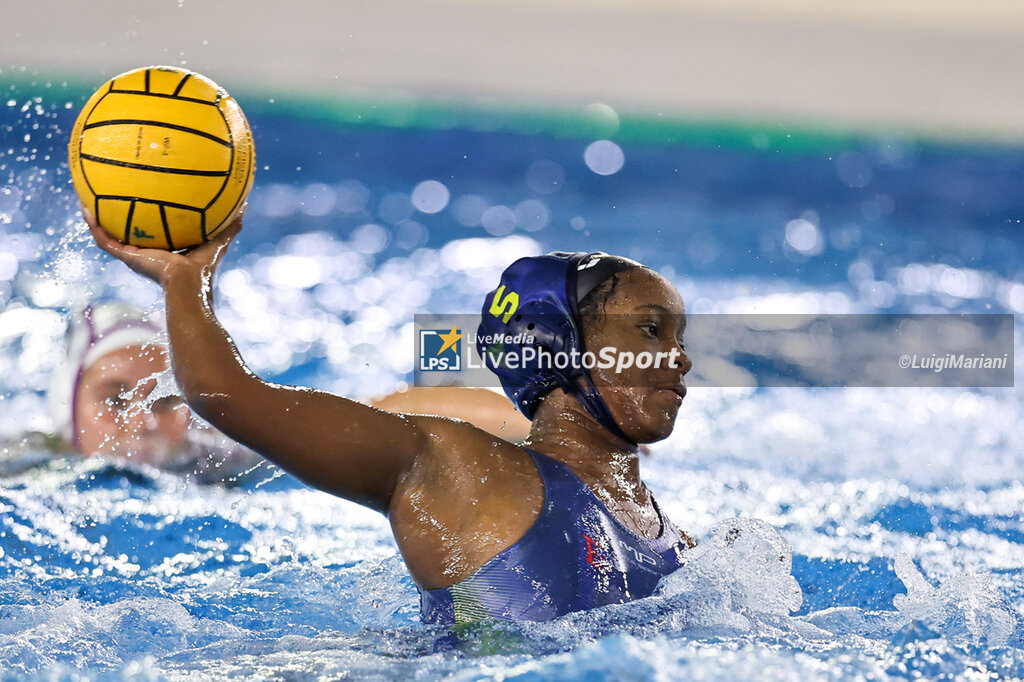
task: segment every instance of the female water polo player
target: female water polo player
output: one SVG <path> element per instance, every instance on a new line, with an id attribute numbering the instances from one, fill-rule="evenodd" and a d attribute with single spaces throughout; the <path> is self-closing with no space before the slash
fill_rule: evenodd
<path id="1" fill-rule="evenodd" d="M 1 470 L 17 473 L 24 464 L 38 463 L 37 456 L 46 452 L 60 454 L 97 455 L 190 475 L 207 484 L 236 478 L 262 460 L 254 453 L 207 428 L 193 428 L 190 411 L 176 394 L 174 384 L 157 380 L 169 367 L 168 349 L 162 340 L 163 326 L 140 309 L 120 301 L 97 301 L 69 315 L 65 354 L 50 380 L 48 399 L 54 434 L 26 434 L 15 447 L 4 447 L 7 454 Z"/>
<path id="2" fill-rule="evenodd" d="M 137 272 L 159 282 L 165 293 L 173 369 L 188 404 L 209 422 L 311 485 L 387 514 L 403 559 L 420 590 L 423 621 L 447 624 L 486 618 L 546 620 L 571 612 L 651 595 L 661 577 L 679 568 L 692 541 L 664 517 L 638 475 L 638 445 L 668 437 L 685 393 L 683 378 L 691 365 L 681 349 L 683 300 L 667 280 L 638 263 L 601 254 L 555 254 L 517 260 L 503 273 L 499 288 L 486 298 L 481 338 L 528 331 L 537 341 L 555 352 L 604 348 L 665 354 L 672 362 L 593 377 L 590 371 L 497 369 L 506 391 L 533 423 L 526 448 L 500 440 L 468 423 L 441 417 L 392 413 L 320 391 L 270 384 L 251 373 L 214 315 L 212 278 L 218 264 L 241 225 L 240 219 L 215 240 L 184 254 L 125 246 L 111 238 L 86 215 L 98 244 Z"/>
<path id="3" fill-rule="evenodd" d="M 155 376 L 168 368 L 167 348 L 158 340 L 162 329 L 137 308 L 120 302 L 108 301 L 89 305 L 71 315 L 68 323 L 66 354 L 51 379 L 48 399 L 55 432 L 60 437 L 63 449 L 82 454 L 99 454 L 125 458 L 158 467 L 168 466 L 170 458 L 184 447 L 190 418 L 188 411 L 175 396 L 160 397 L 147 404 L 146 400 L 156 384 Z"/>
<path id="4" fill-rule="evenodd" d="M 52 376 L 47 396 L 52 420 L 52 434 L 28 433 L 15 440 L 3 443 L 4 456 L 1 470 L 8 473 L 39 463 L 38 455 L 59 454 L 103 455 L 164 468 L 173 468 L 186 447 L 190 414 L 177 396 L 165 396 L 148 400 L 155 383 L 153 377 L 168 368 L 167 348 L 159 341 L 160 327 L 136 307 L 116 301 L 105 301 L 86 306 L 69 316 L 65 352 Z"/>

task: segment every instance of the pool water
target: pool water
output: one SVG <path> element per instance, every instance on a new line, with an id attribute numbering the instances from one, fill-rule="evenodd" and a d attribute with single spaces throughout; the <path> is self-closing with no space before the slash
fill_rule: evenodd
<path id="1" fill-rule="evenodd" d="M 343 679 L 737 679 L 1024 678 L 1024 435 L 1024 401 L 1018 388 L 692 389 L 671 438 L 654 446 L 642 472 L 668 515 L 701 540 L 686 569 L 666 578 L 652 598 L 542 623 L 485 623 L 452 629 L 419 624 L 416 590 L 401 564 L 384 517 L 306 487 L 267 464 L 222 487 L 127 464 L 30 453 L 7 458 L 0 482 L 0 679 Z M 504 266 L 517 256 L 553 250 L 603 250 L 640 259 L 674 280 L 692 312 L 1024 312 L 1023 148 L 929 144 L 909 139 L 815 137 L 808 145 L 757 130 L 690 139 L 683 128 L 671 140 L 608 129 L 601 139 L 558 131 L 347 124 L 243 99 L 256 136 L 259 170 L 243 233 L 222 267 L 217 294 L 220 317 L 260 376 L 363 397 L 389 390 L 412 376 L 412 314 L 474 312 Z M 63 149 L 81 97 L 24 83 L 5 90 L 0 105 L 0 435 L 17 443 L 25 429 L 46 430 L 45 387 L 59 354 L 64 312 L 97 296 L 116 296 L 158 310 L 159 291 L 95 249 L 76 212 Z"/>

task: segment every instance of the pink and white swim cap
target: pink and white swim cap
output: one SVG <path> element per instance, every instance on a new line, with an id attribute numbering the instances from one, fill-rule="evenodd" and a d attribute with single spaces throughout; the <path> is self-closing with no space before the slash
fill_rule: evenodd
<path id="1" fill-rule="evenodd" d="M 102 357 L 114 351 L 135 346 L 164 345 L 162 324 L 151 320 L 141 309 L 123 302 L 110 301 L 89 305 L 71 315 L 66 334 L 66 354 L 64 360 L 55 371 L 51 380 L 48 398 L 50 411 L 56 433 L 73 445 L 77 439 L 75 405 L 81 380 L 86 370 Z"/>

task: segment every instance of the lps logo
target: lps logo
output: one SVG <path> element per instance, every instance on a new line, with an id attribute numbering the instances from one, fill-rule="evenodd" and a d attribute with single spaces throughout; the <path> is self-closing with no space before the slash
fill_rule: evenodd
<path id="1" fill-rule="evenodd" d="M 440 330 L 419 330 L 419 371 L 461 371 L 461 340 L 463 335 L 454 325 L 450 331 Z"/>

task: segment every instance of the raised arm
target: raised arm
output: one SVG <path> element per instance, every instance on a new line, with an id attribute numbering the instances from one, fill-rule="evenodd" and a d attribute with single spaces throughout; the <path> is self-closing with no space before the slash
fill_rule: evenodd
<path id="1" fill-rule="evenodd" d="M 113 239 L 86 213 L 91 231 L 100 246 L 135 270 L 161 284 L 166 296 L 167 322 L 174 372 L 185 398 L 193 410 L 225 434 L 255 450 L 310 485 L 385 512 L 396 487 L 423 448 L 425 439 L 415 419 L 383 411 L 322 391 L 278 385 L 264 381 L 251 372 L 215 316 L 213 306 L 213 277 L 217 266 L 241 226 L 240 219 L 216 239 L 185 254 L 126 246 Z"/>

